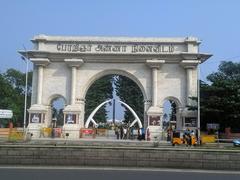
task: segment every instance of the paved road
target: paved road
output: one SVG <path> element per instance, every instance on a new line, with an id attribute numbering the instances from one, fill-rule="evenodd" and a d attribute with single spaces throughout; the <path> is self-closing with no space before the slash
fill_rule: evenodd
<path id="1" fill-rule="evenodd" d="M 161 169 L 151 169 L 153 170 L 145 169 L 130 169 L 108 168 L 68 168 L 70 167 L 63 168 L 41 167 L 14 167 L 16 168 L 8 167 L 0 167 L 0 179 L 3 180 L 136 180 L 183 180 L 224 180 L 228 179 L 235 180 L 240 180 L 240 172 L 214 171 L 181 170 Z"/>

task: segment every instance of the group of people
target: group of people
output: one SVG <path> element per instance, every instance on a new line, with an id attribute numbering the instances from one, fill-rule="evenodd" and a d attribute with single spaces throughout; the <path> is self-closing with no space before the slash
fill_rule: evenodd
<path id="1" fill-rule="evenodd" d="M 186 144 L 190 146 L 193 144 L 192 140 L 193 142 L 193 137 L 195 137 L 195 134 L 193 130 L 189 131 L 191 130 L 187 128 L 183 135 L 183 139 L 185 143 Z"/>
<path id="2" fill-rule="evenodd" d="M 122 125 L 124 126 L 116 126 L 115 129 L 115 134 L 117 139 L 133 139 L 137 138 L 139 140 L 145 140 L 145 133 L 144 128 L 138 128 L 137 131 L 137 135 L 135 132 L 136 129 L 133 127 L 129 127 L 126 125 Z"/>

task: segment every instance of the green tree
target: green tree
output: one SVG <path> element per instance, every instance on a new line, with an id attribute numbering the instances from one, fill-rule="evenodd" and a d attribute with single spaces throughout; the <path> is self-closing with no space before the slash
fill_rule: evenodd
<path id="1" fill-rule="evenodd" d="M 0 108 L 5 109 L 9 109 L 13 111 L 13 119 L 15 125 L 17 123 L 23 125 L 24 105 L 25 85 L 25 73 L 23 73 L 17 70 L 13 69 L 9 69 L 4 73 L 0 74 L 0 85 L 1 83 L 0 90 Z M 28 109 L 30 105 L 31 87 L 31 84 L 32 74 L 30 71 L 29 75 L 28 84 L 28 94 L 27 92 L 28 98 L 28 107 L 27 105 Z"/>
<path id="2" fill-rule="evenodd" d="M 240 130 L 240 71 L 240 63 L 227 62 L 223 61 L 219 66 L 218 72 L 213 73 L 207 76 L 207 80 L 211 83 L 209 84 L 202 82 L 201 85 L 201 126 L 205 128 L 207 123 L 219 123 L 222 130 L 227 127 L 231 127 L 231 128 L 236 130 Z"/>
<path id="3" fill-rule="evenodd" d="M 108 99 L 111 99 L 112 97 L 113 88 L 112 86 L 113 76 L 111 75 L 107 75 L 97 80 L 88 90 L 86 96 L 85 115 L 85 120 L 89 117 L 90 113 L 100 104 Z M 101 107 L 95 115 L 94 118 L 97 122 L 106 122 L 107 116 L 106 104 L 105 106 Z"/>
<path id="4" fill-rule="evenodd" d="M 57 117 L 57 125 L 59 126 L 63 126 L 64 122 L 64 118 L 63 109 L 62 107 L 58 112 Z"/>
<path id="5" fill-rule="evenodd" d="M 114 85 L 115 83 L 116 91 L 116 95 L 119 96 L 120 100 L 124 102 L 130 106 L 136 113 L 139 117 L 143 124 L 144 116 L 144 99 L 141 90 L 135 82 L 128 78 L 124 76 L 115 76 Z M 131 122 L 135 119 L 131 112 L 123 106 L 125 108 L 124 115 L 125 122 Z"/>
<path id="6" fill-rule="evenodd" d="M 176 121 L 176 120 L 177 106 L 175 102 L 173 100 L 169 100 L 170 104 L 171 104 L 171 108 L 170 121 Z"/>

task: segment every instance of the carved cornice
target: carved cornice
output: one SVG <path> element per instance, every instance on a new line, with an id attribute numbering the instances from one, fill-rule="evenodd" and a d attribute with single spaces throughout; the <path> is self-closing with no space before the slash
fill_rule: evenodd
<path id="1" fill-rule="evenodd" d="M 146 59 L 154 60 L 155 59 L 159 60 L 164 59 L 166 64 L 169 63 L 181 63 L 182 60 L 194 60 L 201 61 L 201 64 L 202 63 L 212 56 L 211 54 L 195 53 L 188 53 L 184 52 L 180 53 L 176 53 L 148 54 L 110 54 L 104 53 L 106 54 L 90 53 L 79 53 L 57 52 L 41 51 L 35 50 L 31 50 L 29 51 L 19 51 L 20 54 L 26 57 L 33 58 L 46 58 L 50 60 L 50 62 L 64 62 L 64 59 L 80 59 L 84 60 L 85 63 L 98 63 L 96 62 L 103 63 L 111 63 L 109 62 L 116 63 L 146 63 Z"/>
<path id="2" fill-rule="evenodd" d="M 30 58 L 30 61 L 34 64 L 38 66 L 47 66 L 50 62 L 48 58 Z"/>
<path id="3" fill-rule="evenodd" d="M 146 63 L 149 67 L 154 68 L 160 68 L 165 62 L 165 60 L 153 59 L 151 60 L 146 60 Z"/>
<path id="4" fill-rule="evenodd" d="M 200 63 L 202 63 L 212 56 L 211 54 L 201 53 L 193 53 L 184 52 L 180 53 L 180 54 L 183 60 L 197 60 L 202 62 Z"/>
<path id="5" fill-rule="evenodd" d="M 84 61 L 81 59 L 64 59 L 64 62 L 71 67 L 80 67 L 83 63 L 84 65 Z"/>
<path id="6" fill-rule="evenodd" d="M 40 34 L 33 37 L 32 42 L 37 42 L 41 41 L 50 42 L 114 42 L 133 43 L 131 42 L 137 43 L 148 42 L 152 43 L 156 42 L 157 43 L 161 42 L 166 43 L 175 43 L 194 42 L 199 42 L 199 40 L 197 38 L 193 37 L 175 37 L 171 38 L 167 37 L 114 37 L 94 36 L 49 36 L 44 34 Z"/>
<path id="7" fill-rule="evenodd" d="M 202 62 L 199 60 L 182 60 L 180 63 L 181 66 L 187 69 L 190 68 L 195 68 Z"/>

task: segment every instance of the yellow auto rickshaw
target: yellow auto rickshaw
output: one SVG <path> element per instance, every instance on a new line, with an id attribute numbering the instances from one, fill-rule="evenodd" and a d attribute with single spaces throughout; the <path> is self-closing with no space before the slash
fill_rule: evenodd
<path id="1" fill-rule="evenodd" d="M 184 144 L 187 145 L 195 145 L 197 144 L 197 140 L 195 136 L 196 135 L 189 134 L 191 133 L 187 134 L 186 134 L 180 131 L 173 131 L 172 136 L 172 144 L 173 146 L 178 145 Z"/>

